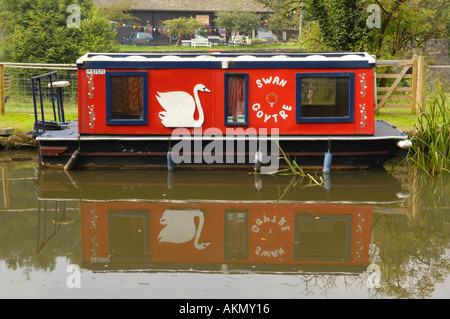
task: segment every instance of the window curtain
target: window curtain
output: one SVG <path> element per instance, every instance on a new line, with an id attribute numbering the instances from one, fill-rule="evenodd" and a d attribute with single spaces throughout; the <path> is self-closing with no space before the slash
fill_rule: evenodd
<path id="1" fill-rule="evenodd" d="M 128 76 L 130 77 L 122 76 L 111 77 L 111 108 L 112 118 L 139 118 L 142 116 L 143 106 L 143 81 L 142 77 Z"/>
<path id="2" fill-rule="evenodd" d="M 232 117 L 235 123 L 238 115 L 245 115 L 245 76 L 227 76 L 227 116 Z"/>

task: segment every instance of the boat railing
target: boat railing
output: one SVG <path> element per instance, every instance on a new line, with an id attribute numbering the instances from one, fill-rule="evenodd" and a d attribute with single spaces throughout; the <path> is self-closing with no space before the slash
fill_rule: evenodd
<path id="1" fill-rule="evenodd" d="M 62 89 L 70 85 L 68 81 L 58 81 L 57 76 L 57 72 L 53 71 L 48 73 L 32 77 L 31 78 L 33 100 L 35 121 L 34 131 L 37 137 L 40 133 L 44 133 L 48 129 L 61 129 L 59 124 L 65 122 Z M 44 102 L 43 83 L 47 83 L 48 80 L 48 87 L 50 90 L 50 96 L 53 112 L 53 121 L 45 121 Z M 39 106 L 38 108 L 37 95 L 39 96 Z M 40 120 L 39 117 L 39 112 L 40 114 Z"/>

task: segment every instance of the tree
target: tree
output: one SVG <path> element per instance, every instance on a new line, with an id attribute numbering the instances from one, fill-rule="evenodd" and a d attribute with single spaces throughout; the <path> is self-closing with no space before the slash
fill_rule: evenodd
<path id="1" fill-rule="evenodd" d="M 199 21 L 192 17 L 188 18 L 185 17 L 175 18 L 176 19 L 162 21 L 163 25 L 165 25 L 167 29 L 167 32 L 170 36 L 178 38 L 177 39 L 176 45 L 178 45 L 183 35 L 188 35 L 192 31 L 196 31 L 200 29 L 201 25 Z"/>
<path id="2" fill-rule="evenodd" d="M 396 0 L 392 1 L 384 0 L 376 0 L 376 4 L 380 7 L 382 17 L 380 28 L 376 30 L 375 54 L 386 57 L 396 57 L 406 52 L 412 48 L 419 48 L 430 38 L 449 37 L 448 22 L 449 3 L 445 0 Z M 447 15 L 442 15 L 446 12 Z"/>
<path id="3" fill-rule="evenodd" d="M 307 12 L 318 21 L 321 30 L 321 34 L 324 41 L 335 50 L 349 50 L 358 51 L 362 49 L 366 50 L 370 48 L 370 44 L 373 43 L 373 34 L 372 29 L 368 28 L 366 24 L 367 16 L 365 12 L 365 8 L 362 2 L 358 0 L 329 0 L 327 1 L 311 1 L 306 8 Z"/>
<path id="4" fill-rule="evenodd" d="M 5 29 L 5 35 L 1 43 L 3 60 L 18 62 L 43 63 L 74 63 L 77 58 L 90 51 L 103 52 L 113 52 L 117 50 L 114 40 L 115 33 L 112 29 L 111 24 L 98 10 L 91 0 L 0 0 L 1 6 L 3 10 L 0 16 L 0 23 Z"/>
<path id="5" fill-rule="evenodd" d="M 286 1 L 274 0 L 259 0 L 264 4 L 274 10 L 274 18 L 283 19 L 290 18 L 290 14 L 295 10 L 301 9 L 306 15 L 307 20 L 317 22 L 320 29 L 320 33 L 321 41 L 334 50 L 356 50 L 367 49 L 369 44 L 373 42 L 371 38 L 373 31 L 366 26 L 367 13 L 365 15 L 365 8 L 360 0 L 290 0 Z"/>
<path id="6" fill-rule="evenodd" d="M 133 2 L 123 0 L 119 3 L 113 3 L 107 6 L 100 6 L 99 9 L 102 14 L 110 20 L 120 23 L 128 24 L 132 24 L 136 23 L 140 21 L 140 19 L 134 16 L 130 13 L 131 7 L 133 4 Z"/>
<path id="7" fill-rule="evenodd" d="M 376 0 L 370 1 L 348 0 L 257 0 L 275 12 L 274 17 L 283 17 L 294 9 L 302 6 L 306 15 L 306 19 L 309 23 L 318 24 L 320 32 L 320 37 L 324 44 L 334 50 L 367 51 L 380 57 L 387 58 L 395 56 L 400 56 L 412 48 L 420 48 L 428 39 L 440 37 L 448 37 L 449 29 L 448 15 L 450 8 L 447 0 Z M 366 22 L 372 13 L 367 10 L 370 4 L 376 5 L 380 14 L 380 26 L 374 27 Z"/>
<path id="8" fill-rule="evenodd" d="M 215 13 L 216 17 L 214 20 L 215 24 L 225 29 L 229 32 L 240 33 L 250 35 L 252 31 L 258 27 L 260 19 L 258 15 L 254 13 L 246 11 L 240 10 L 238 8 L 231 11 L 220 11 Z"/>
<path id="9" fill-rule="evenodd" d="M 265 25 L 266 28 L 278 33 L 281 31 L 288 29 L 298 29 L 300 25 L 300 17 L 302 13 L 302 3 L 299 1 L 271 0 L 260 0 L 259 2 L 273 9 L 273 11 L 266 20 L 267 22 Z"/>

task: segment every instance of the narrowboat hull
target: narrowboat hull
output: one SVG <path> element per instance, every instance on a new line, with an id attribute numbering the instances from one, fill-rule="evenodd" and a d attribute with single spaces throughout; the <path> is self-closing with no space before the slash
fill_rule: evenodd
<path id="1" fill-rule="evenodd" d="M 254 136 L 217 136 L 199 135 L 179 136 L 147 135 L 98 135 L 92 136 L 77 135 L 77 122 L 68 122 L 62 130 L 49 131 L 37 137 L 39 152 L 40 164 L 45 167 L 63 168 L 78 169 L 146 169 L 157 168 L 161 169 L 226 168 L 239 168 L 253 170 L 256 164 L 255 153 L 262 148 L 261 167 L 283 168 L 288 165 L 282 153 L 291 161 L 295 160 L 300 167 L 311 169 L 323 169 L 325 153 L 329 151 L 332 157 L 330 169 L 365 169 L 377 166 L 401 154 L 410 144 L 407 135 L 384 121 L 375 121 L 376 132 L 372 136 L 348 136 L 344 135 L 334 136 Z M 178 143 L 183 143 L 183 147 L 177 147 Z"/>

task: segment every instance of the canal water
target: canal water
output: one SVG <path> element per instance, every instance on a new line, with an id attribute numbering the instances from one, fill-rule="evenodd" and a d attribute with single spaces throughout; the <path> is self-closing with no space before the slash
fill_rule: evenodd
<path id="1" fill-rule="evenodd" d="M 236 299 L 331 299 L 450 298 L 448 233 L 449 229 L 449 174 L 431 178 L 414 169 L 401 167 L 353 172 L 332 172 L 323 186 L 311 185 L 308 179 L 283 175 L 259 175 L 244 171 L 157 171 L 153 170 L 107 171 L 65 171 L 39 169 L 36 152 L 32 151 L 1 151 L 0 232 L 0 298 L 101 298 Z"/>

